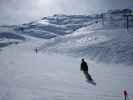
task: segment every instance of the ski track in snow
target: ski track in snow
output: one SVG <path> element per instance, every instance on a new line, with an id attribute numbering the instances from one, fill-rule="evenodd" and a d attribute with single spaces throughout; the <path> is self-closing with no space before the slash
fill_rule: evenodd
<path id="1" fill-rule="evenodd" d="M 89 66 L 89 71 L 92 76 L 98 85 L 94 86 L 92 84 L 88 84 L 85 80 L 85 79 L 81 72 L 79 71 L 80 67 L 80 59 L 82 58 L 73 58 L 68 56 L 56 54 L 49 54 L 42 52 L 37 53 L 39 54 L 35 54 L 34 49 L 40 45 L 45 42 L 42 40 L 36 40 L 32 39 L 29 41 L 27 41 L 17 45 L 14 44 L 4 48 L 3 49 L 0 53 L 0 100 L 82 100 L 80 99 L 87 100 L 89 99 L 94 100 L 121 100 L 123 99 L 122 92 L 123 89 L 127 89 L 129 93 L 129 100 L 133 99 L 133 89 L 132 85 L 133 79 L 133 67 L 129 66 L 119 65 L 111 65 L 99 63 L 94 62 L 86 58 L 87 61 Z"/>

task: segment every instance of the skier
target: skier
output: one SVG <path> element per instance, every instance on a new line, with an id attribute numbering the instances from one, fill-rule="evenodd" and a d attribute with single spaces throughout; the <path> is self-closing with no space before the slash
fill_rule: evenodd
<path id="1" fill-rule="evenodd" d="M 81 66 L 80 65 L 80 70 L 83 71 L 83 72 L 85 76 L 88 81 L 93 81 L 92 77 L 91 76 L 88 72 L 88 66 L 84 59 L 82 59 Z"/>
<path id="2" fill-rule="evenodd" d="M 35 52 L 37 55 L 38 51 L 38 48 L 35 48 Z"/>
<path id="3" fill-rule="evenodd" d="M 124 100 L 127 100 L 128 96 L 128 94 L 126 90 L 123 91 L 124 96 Z"/>

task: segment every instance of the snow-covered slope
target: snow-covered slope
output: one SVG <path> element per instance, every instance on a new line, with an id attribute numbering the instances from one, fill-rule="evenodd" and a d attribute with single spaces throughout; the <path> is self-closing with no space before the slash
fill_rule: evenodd
<path id="1" fill-rule="evenodd" d="M 83 57 L 81 56 L 86 56 L 94 60 L 96 60 L 108 63 L 118 63 L 133 64 L 133 33 L 133 17 L 129 17 L 129 28 L 127 31 L 126 26 L 126 20 L 124 16 L 124 13 L 120 12 L 114 13 L 116 14 L 105 13 L 104 16 L 104 23 L 102 23 L 102 19 L 99 18 L 97 21 L 95 17 L 92 21 L 88 22 L 86 22 L 85 26 L 82 27 L 74 31 L 70 34 L 60 37 L 53 38 L 53 39 L 48 41 L 48 43 L 43 43 L 45 44 L 40 47 L 41 50 L 50 52 L 50 51 L 58 53 L 64 53 L 68 55 L 78 56 Z M 82 26 L 81 22 L 82 22 L 80 18 L 80 23 Z M 89 25 L 90 22 L 94 22 L 90 24 Z"/>
<path id="2" fill-rule="evenodd" d="M 89 100 L 87 99 L 96 100 L 120 100 L 124 99 L 123 94 L 123 90 L 127 90 L 128 94 L 128 99 L 132 100 L 133 96 L 133 89 L 132 85 L 133 81 L 133 69 L 132 65 L 133 57 L 133 34 L 132 36 L 133 30 L 131 26 L 128 31 L 119 23 L 117 23 L 118 20 L 114 21 L 115 25 L 106 20 L 103 26 L 101 22 L 95 23 L 96 19 L 91 20 L 87 18 L 86 22 L 86 16 L 77 16 L 55 15 L 57 16 L 48 17 L 41 19 L 43 20 L 36 21 L 32 23 L 18 26 L 14 26 L 0 27 L 0 42 L 5 41 L 18 41 L 22 43 L 6 46 L 0 53 L 0 100 L 83 100 Z M 83 56 L 88 64 L 89 68 L 89 72 L 92 76 L 96 82 L 96 86 L 93 85 L 86 82 L 85 78 L 82 72 L 80 72 L 80 61 Z M 110 62 L 121 63 L 125 63 L 123 66 L 123 64 L 113 64 Z M 72 26 L 66 30 L 67 25 Z M 36 53 L 35 51 L 36 47 L 39 51 Z M 77 28 L 79 25 L 83 26 Z M 40 38 L 34 38 L 36 37 L 42 37 Z M 65 56 L 67 55 L 73 55 L 71 56 Z M 130 65 L 125 65 L 126 64 L 132 64 Z M 57 21 L 59 18 L 59 22 Z M 22 41 L 27 40 L 24 42 Z"/>
<path id="3" fill-rule="evenodd" d="M 60 53 L 65 53 L 69 55 L 79 56 L 81 57 L 86 56 L 94 60 L 94 59 L 96 60 L 103 61 L 107 63 L 111 62 L 120 63 L 133 64 L 133 36 L 132 31 L 133 33 L 132 27 L 131 29 L 127 31 L 126 29 L 122 28 L 115 28 L 109 29 L 103 28 L 101 31 L 101 25 L 99 24 L 93 24 L 92 26 L 88 26 L 80 29 L 76 31 L 72 34 L 62 37 L 55 38 L 47 43 L 40 47 L 41 50 L 48 51 L 48 52 L 52 51 Z M 98 28 L 98 26 L 99 27 L 99 31 Z M 104 27 L 103 25 L 102 27 Z M 95 29 L 96 27 L 97 29 Z"/>
<path id="4" fill-rule="evenodd" d="M 129 20 L 129 28 L 127 31 L 126 20 L 127 22 L 125 15 L 129 15 L 130 11 L 126 9 L 127 10 L 119 10 L 109 11 L 105 13 L 97 15 L 93 15 L 89 16 L 85 15 L 57 15 L 45 17 L 40 20 L 34 21 L 33 22 L 21 25 L 9 27 L 8 26 L 8 31 L 4 32 L 1 32 L 0 38 L 6 37 L 7 39 L 8 37 L 17 39 L 22 40 L 25 38 L 22 36 L 27 35 L 32 36 L 38 38 L 47 39 L 47 43 L 45 40 L 44 44 L 39 47 L 39 50 L 46 51 L 50 52 L 50 51 L 58 53 L 64 53 L 68 55 L 79 56 L 81 57 L 84 56 L 88 57 L 94 60 L 102 61 L 108 63 L 110 62 L 117 63 L 133 64 L 133 34 L 133 19 L 132 15 L 130 15 Z"/>
<path id="5" fill-rule="evenodd" d="M 93 18 L 89 16 L 77 15 L 73 15 L 69 16 L 65 15 L 55 15 L 53 16 L 45 17 L 40 20 L 39 20 L 29 23 L 18 26 L 16 26 L 15 30 L 18 32 L 36 37 L 45 38 L 43 39 L 48 39 L 60 36 L 63 36 L 67 34 L 70 34 L 76 30 L 80 28 L 88 25 L 93 23 L 95 19 L 93 19 Z"/>
<path id="6" fill-rule="evenodd" d="M 121 100 L 124 98 L 122 93 L 125 88 L 128 91 L 129 95 L 129 99 L 133 99 L 133 89 L 132 84 L 133 80 L 132 75 L 133 77 L 133 67 L 108 64 L 102 64 L 89 60 L 91 59 L 85 58 L 89 66 L 89 71 L 92 76 L 94 79 L 97 85 L 95 86 L 86 82 L 84 75 L 80 72 L 80 57 L 75 58 L 68 56 L 56 54 L 49 54 L 41 52 L 35 53 L 34 49 L 44 43 L 45 41 L 41 39 L 32 39 L 32 40 L 24 42 L 20 44 L 16 45 L 11 45 L 5 48 L 3 48 L 3 50 L 0 54 L 0 100 L 80 100 L 82 99 L 87 100 L 91 98 L 91 100 Z"/>
<path id="7" fill-rule="evenodd" d="M 13 30 L 13 27 L 7 27 L 9 26 L 5 27 L 0 27 L 0 47 L 4 47 L 12 44 L 19 44 L 17 43 L 22 42 L 26 40 L 26 38 L 22 35 L 15 33 L 17 32 Z"/>

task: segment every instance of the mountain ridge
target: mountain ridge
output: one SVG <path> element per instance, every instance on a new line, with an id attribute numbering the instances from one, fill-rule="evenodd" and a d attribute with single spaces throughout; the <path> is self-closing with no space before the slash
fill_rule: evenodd
<path id="1" fill-rule="evenodd" d="M 133 64 L 132 62 L 133 58 L 133 45 L 132 47 L 133 40 L 132 42 L 133 34 L 132 36 L 133 28 L 133 17 L 129 17 L 129 27 L 127 30 L 126 21 L 127 21 L 125 15 L 128 16 L 126 15 L 132 16 L 132 11 L 128 9 L 123 9 L 121 10 L 111 10 L 106 12 L 106 13 L 91 15 L 56 15 L 45 17 L 40 20 L 35 21 L 20 25 L 12 26 L 11 25 L 7 31 L 9 33 L 13 33 L 19 35 L 26 36 L 31 36 L 36 38 L 40 38 L 46 40 L 43 45 L 39 46 L 39 51 L 50 52 L 67 54 L 69 55 L 82 57 L 85 56 L 91 58 L 89 59 L 110 63 L 108 62 L 119 63 Z"/>

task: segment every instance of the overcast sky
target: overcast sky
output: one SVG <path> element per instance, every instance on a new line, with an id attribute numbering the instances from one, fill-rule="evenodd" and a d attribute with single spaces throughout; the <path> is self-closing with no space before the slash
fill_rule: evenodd
<path id="1" fill-rule="evenodd" d="M 42 18 L 42 17 L 55 14 L 86 14 L 95 13 L 108 10 L 109 9 L 127 8 L 133 8 L 133 0 L 0 0 L 0 25 L 5 24 L 19 24 L 31 21 Z"/>

